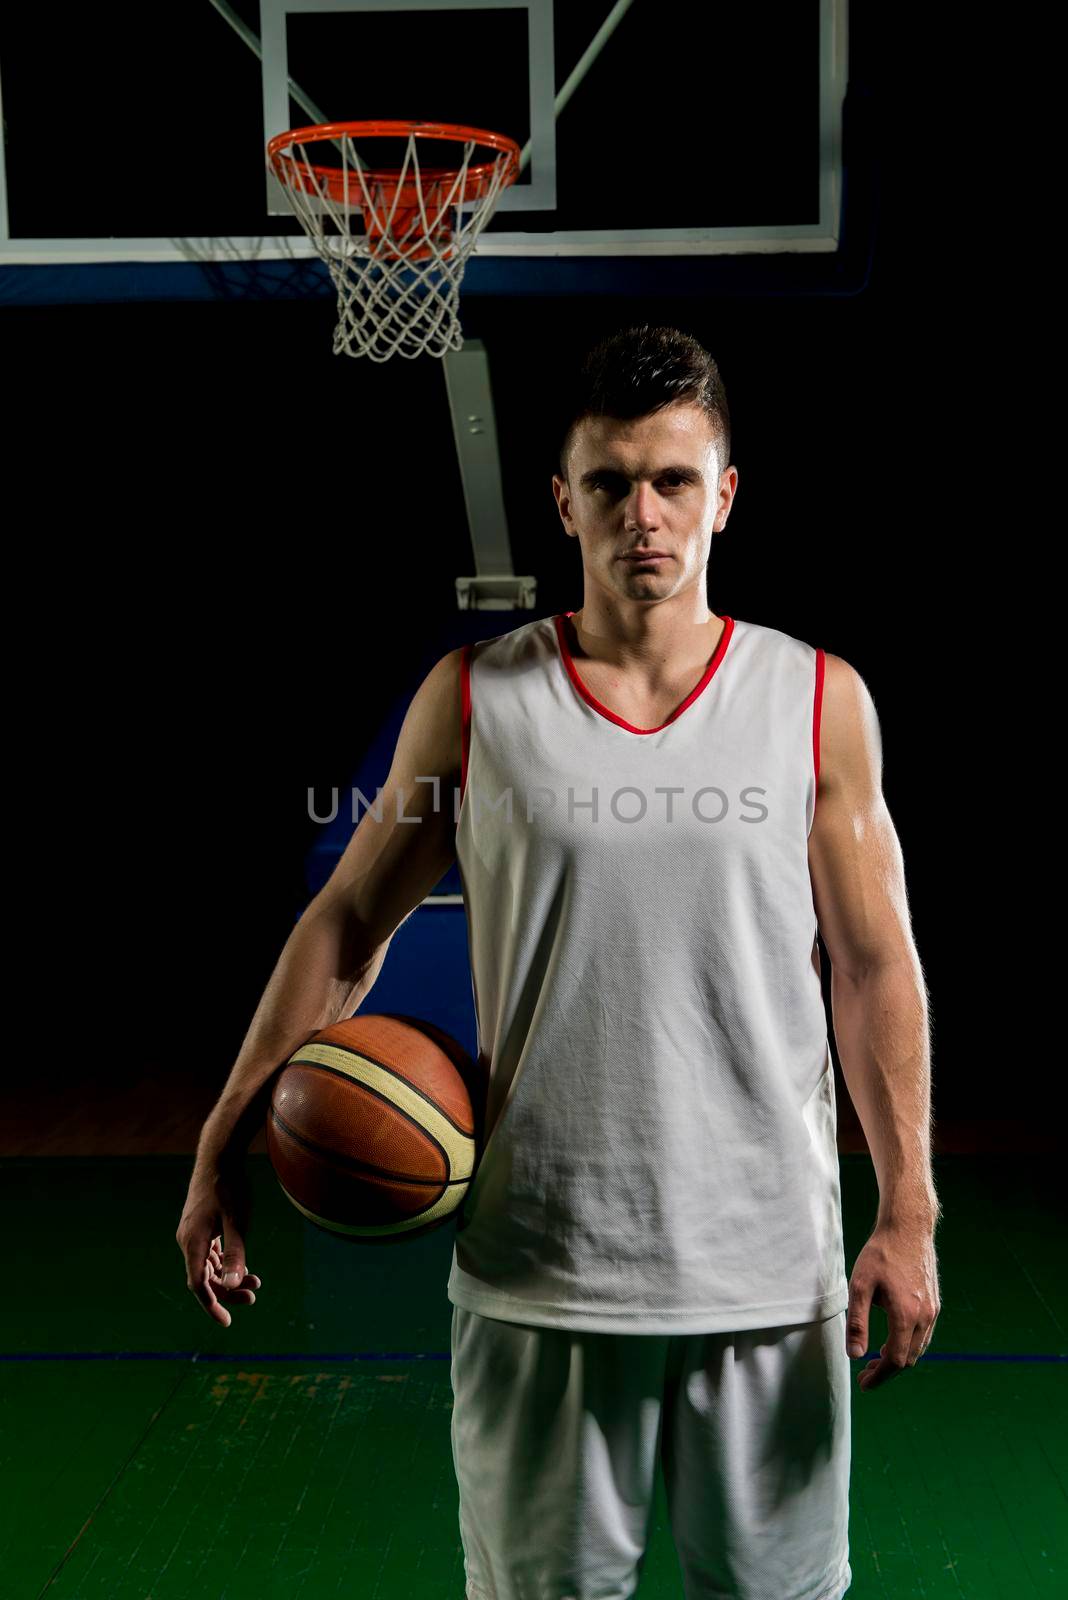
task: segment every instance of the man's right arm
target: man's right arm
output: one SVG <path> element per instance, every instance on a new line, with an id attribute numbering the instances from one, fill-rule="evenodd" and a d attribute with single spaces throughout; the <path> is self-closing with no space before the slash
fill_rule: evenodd
<path id="1" fill-rule="evenodd" d="M 186 1259 L 188 1286 L 213 1318 L 229 1326 L 230 1317 L 218 1299 L 250 1304 L 259 1281 L 245 1272 L 244 1236 L 248 1220 L 248 1191 L 242 1160 L 266 1113 L 275 1073 L 301 1045 L 324 1027 L 359 1010 L 370 993 L 396 929 L 440 881 L 455 858 L 454 788 L 460 783 L 461 739 L 460 648 L 440 658 L 420 685 L 405 716 L 379 806 L 364 813 L 330 879 L 308 905 L 285 943 L 222 1092 L 201 1131 L 188 1195 L 176 1237 Z M 238 1273 L 234 1287 L 223 1287 L 222 1274 Z"/>

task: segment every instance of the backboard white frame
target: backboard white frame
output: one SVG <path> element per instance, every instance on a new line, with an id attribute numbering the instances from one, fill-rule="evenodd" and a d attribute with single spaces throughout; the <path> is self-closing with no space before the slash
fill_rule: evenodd
<path id="1" fill-rule="evenodd" d="M 842 109 L 847 83 L 848 40 L 848 0 L 820 0 L 820 167 L 818 220 L 810 224 L 664 229 L 604 229 L 546 233 L 487 231 L 479 237 L 477 255 L 502 257 L 689 256 L 732 254 L 831 253 L 837 250 L 842 189 Z M 0 148 L 0 264 L 35 265 L 178 261 L 215 262 L 301 259 L 316 255 L 313 242 L 303 235 L 242 237 L 53 239 L 12 238 L 9 230 L 5 152 Z M 261 0 L 262 15 L 283 32 L 285 11 L 495 8 L 521 7 L 531 15 L 531 76 L 546 36 L 533 21 L 538 13 L 549 15 L 549 72 L 551 81 L 551 0 Z M 546 147 L 543 109 L 544 83 L 540 83 L 538 104 L 531 102 L 532 180 L 548 185 L 555 183 L 555 137 L 550 152 Z M 532 210 L 530 188 L 501 196 L 506 208 Z M 272 81 L 270 105 L 265 74 L 264 95 L 265 117 L 277 117 L 278 84 Z"/>

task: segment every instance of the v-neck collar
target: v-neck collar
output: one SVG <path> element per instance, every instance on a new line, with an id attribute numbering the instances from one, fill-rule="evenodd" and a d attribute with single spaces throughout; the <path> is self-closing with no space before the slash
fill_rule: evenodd
<path id="1" fill-rule="evenodd" d="M 679 718 L 704 691 L 723 659 L 734 630 L 734 620 L 726 615 L 722 618 L 724 625 L 717 647 L 700 680 L 686 698 L 664 722 L 655 728 L 638 728 L 624 720 L 594 696 L 580 677 L 567 641 L 565 619 L 573 617 L 574 611 L 554 615 L 553 619 L 562 660 L 572 683 L 581 698 L 603 717 L 629 732 L 636 734 L 657 733 Z"/>

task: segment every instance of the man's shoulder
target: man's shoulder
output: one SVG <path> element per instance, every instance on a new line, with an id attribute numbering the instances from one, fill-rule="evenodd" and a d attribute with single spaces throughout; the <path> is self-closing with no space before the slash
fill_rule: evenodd
<path id="1" fill-rule="evenodd" d="M 846 659 L 826 652 L 820 726 L 821 772 L 825 779 L 850 775 L 859 781 L 863 776 L 867 782 L 881 770 L 881 735 L 878 717 L 871 693 L 861 674 Z"/>
<path id="2" fill-rule="evenodd" d="M 735 620 L 731 649 L 740 654 L 744 652 L 751 663 L 763 665 L 777 674 L 785 667 L 797 679 L 806 683 L 813 681 L 817 663 L 817 649 L 813 644 L 783 629 L 769 624 Z"/>
<path id="3" fill-rule="evenodd" d="M 513 659 L 536 642 L 542 644 L 554 634 L 556 620 L 555 615 L 550 614 L 532 619 L 509 630 L 474 641 L 469 645 L 472 659 Z"/>
<path id="4" fill-rule="evenodd" d="M 769 648 L 776 648 L 782 650 L 792 650 L 814 654 L 816 646 L 807 640 L 773 625 L 735 618 L 734 623 L 735 631 L 757 643 Z"/>

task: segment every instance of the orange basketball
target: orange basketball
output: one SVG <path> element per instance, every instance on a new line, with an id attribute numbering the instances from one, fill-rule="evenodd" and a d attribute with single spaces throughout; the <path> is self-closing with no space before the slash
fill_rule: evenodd
<path id="1" fill-rule="evenodd" d="M 473 1083 L 470 1058 L 450 1035 L 419 1018 L 359 1013 L 320 1031 L 291 1056 L 274 1083 L 266 1130 L 267 1150 L 286 1197 L 313 1223 L 337 1235 L 360 1241 L 385 1242 L 415 1238 L 446 1223 L 462 1204 L 476 1166 L 476 1127 L 468 1085 Z"/>

